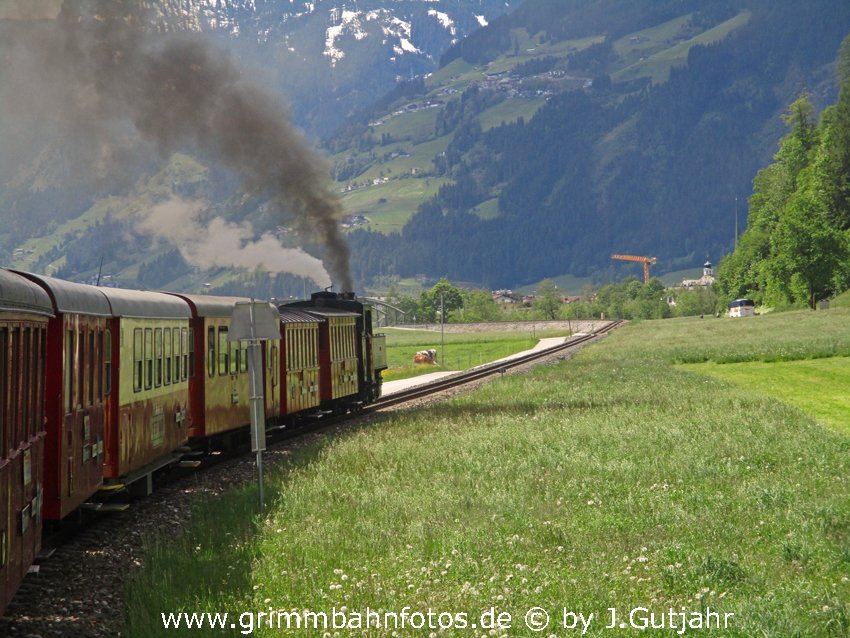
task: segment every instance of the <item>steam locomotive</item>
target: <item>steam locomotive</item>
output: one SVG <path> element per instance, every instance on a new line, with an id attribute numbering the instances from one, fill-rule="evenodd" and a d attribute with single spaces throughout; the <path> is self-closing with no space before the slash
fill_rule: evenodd
<path id="1" fill-rule="evenodd" d="M 101 288 L 30 273 L 0 269 L 0 610 L 1 614 L 40 552 L 43 521 L 59 521 L 84 506 L 93 506 L 98 493 L 126 488 L 149 494 L 155 473 L 195 455 L 246 439 L 250 415 L 247 345 L 227 340 L 231 314 L 238 298 Z M 373 333 L 372 310 L 348 293 L 319 292 L 309 300 L 279 306 L 280 338 L 263 343 L 262 361 L 267 429 L 286 427 L 321 415 L 355 410 L 381 396 L 381 371 L 386 368 L 385 336 Z"/>

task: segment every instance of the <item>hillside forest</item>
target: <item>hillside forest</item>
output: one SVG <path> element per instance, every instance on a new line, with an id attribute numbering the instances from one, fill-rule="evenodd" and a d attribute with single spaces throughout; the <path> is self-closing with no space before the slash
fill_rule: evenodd
<path id="1" fill-rule="evenodd" d="M 607 12 L 621 17 L 614 26 L 586 7 L 573 25 L 562 24 L 555 2 L 527 1 L 519 11 L 501 18 L 445 55 L 446 70 L 491 59 L 499 51 L 510 59 L 512 36 L 520 28 L 535 35 L 535 43 L 608 31 L 595 45 L 575 50 L 565 64 L 544 58 L 514 68 L 511 74 L 534 76 L 554 64 L 566 73 L 593 79 L 589 88 L 556 92 L 531 116 L 482 127 L 481 114 L 492 110 L 499 91 L 473 84 L 436 114 L 434 136 L 449 140 L 446 149 L 434 156 L 430 172 L 417 176 L 441 185 L 396 233 L 360 228 L 350 233 L 356 279 L 367 282 L 376 272 L 409 277 L 419 273 L 476 283 L 487 288 L 518 287 L 565 273 L 611 281 L 628 272 L 611 264 L 611 252 L 657 256 L 664 271 L 690 268 L 731 251 L 735 240 L 735 202 L 746 203 L 754 175 L 769 161 L 784 130 L 781 115 L 799 94 L 808 88 L 815 113 L 836 100 L 834 60 L 850 25 L 850 4 L 828 2 L 810 4 L 749 2 L 655 3 L 651 15 Z M 620 69 L 623 33 L 679 15 L 693 9 L 685 26 L 735 24 L 723 39 L 690 47 L 684 62 L 663 76 L 628 78 Z M 361 126 L 359 144 L 384 144 L 379 130 Z M 430 94 L 427 83 L 408 86 L 406 101 Z M 599 2 L 599 6 L 622 7 L 617 2 Z M 644 36 L 628 35 L 627 43 Z M 350 129 L 344 139 L 357 138 Z"/>
<path id="2" fill-rule="evenodd" d="M 754 181 L 749 204 L 749 223 L 732 254 L 721 261 L 718 271 L 718 285 L 721 302 L 746 296 L 761 304 L 777 307 L 806 304 L 813 308 L 818 301 L 850 287 L 850 35 L 843 42 L 837 63 L 840 91 L 838 103 L 824 110 L 816 123 L 809 95 L 803 94 L 791 104 L 784 119 L 790 130 L 782 139 L 773 163 L 759 171 Z"/>

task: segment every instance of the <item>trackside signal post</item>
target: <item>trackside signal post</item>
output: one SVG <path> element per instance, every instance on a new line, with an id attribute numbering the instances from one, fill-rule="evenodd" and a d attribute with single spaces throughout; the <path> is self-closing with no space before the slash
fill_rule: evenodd
<path id="1" fill-rule="evenodd" d="M 237 302 L 232 312 L 230 329 L 228 333 L 228 341 L 248 341 L 248 371 L 250 382 L 250 411 L 252 450 L 257 456 L 259 507 L 261 514 L 264 510 L 262 452 L 266 449 L 263 386 L 260 341 L 280 338 L 279 315 L 276 309 L 269 302 L 252 301 L 248 302 Z"/>

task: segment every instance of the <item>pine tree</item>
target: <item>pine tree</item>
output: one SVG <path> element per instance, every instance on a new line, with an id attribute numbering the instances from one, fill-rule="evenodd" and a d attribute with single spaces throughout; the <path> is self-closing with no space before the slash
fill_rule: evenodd
<path id="1" fill-rule="evenodd" d="M 826 135 L 828 142 L 826 147 L 828 180 L 826 185 L 829 198 L 829 218 L 832 224 L 841 229 L 850 229 L 850 34 L 844 40 L 841 46 L 837 65 L 840 90 L 838 103 L 825 118 L 827 128 Z"/>

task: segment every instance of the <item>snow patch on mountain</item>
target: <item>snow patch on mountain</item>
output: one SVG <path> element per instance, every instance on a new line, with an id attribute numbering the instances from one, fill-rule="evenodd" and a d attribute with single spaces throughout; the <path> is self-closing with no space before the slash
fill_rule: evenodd
<path id="1" fill-rule="evenodd" d="M 384 35 L 397 38 L 400 44 L 393 46 L 394 52 L 398 55 L 402 55 L 406 53 L 421 54 L 422 52 L 412 44 L 411 40 L 412 28 L 410 23 L 393 16 L 383 28 Z"/>
<path id="2" fill-rule="evenodd" d="M 335 66 L 337 62 L 345 57 L 345 52 L 335 47 L 336 40 L 345 34 L 352 35 L 355 39 L 360 40 L 364 39 L 368 35 L 364 28 L 360 19 L 361 13 L 343 9 L 335 8 L 330 10 L 330 20 L 333 25 L 327 28 L 326 33 L 324 55 L 331 60 L 331 65 Z M 368 14 L 364 17 L 368 20 L 370 16 Z"/>
<path id="3" fill-rule="evenodd" d="M 369 31 L 365 25 L 370 22 L 378 24 L 384 37 L 384 42 L 392 42 L 393 51 L 397 55 L 414 54 L 422 56 L 423 52 L 412 42 L 412 24 L 396 16 L 386 9 L 380 9 L 367 12 L 361 12 L 335 8 L 330 11 L 330 19 L 331 25 L 326 30 L 324 56 L 330 60 L 331 66 L 335 66 L 337 62 L 345 58 L 345 52 L 337 46 L 337 41 L 344 36 L 352 36 L 357 40 L 361 40 L 369 36 Z"/>
<path id="4" fill-rule="evenodd" d="M 436 17 L 442 26 L 449 31 L 452 36 L 456 35 L 456 28 L 454 22 L 449 15 L 443 12 L 432 9 L 428 9 L 428 16 Z"/>

